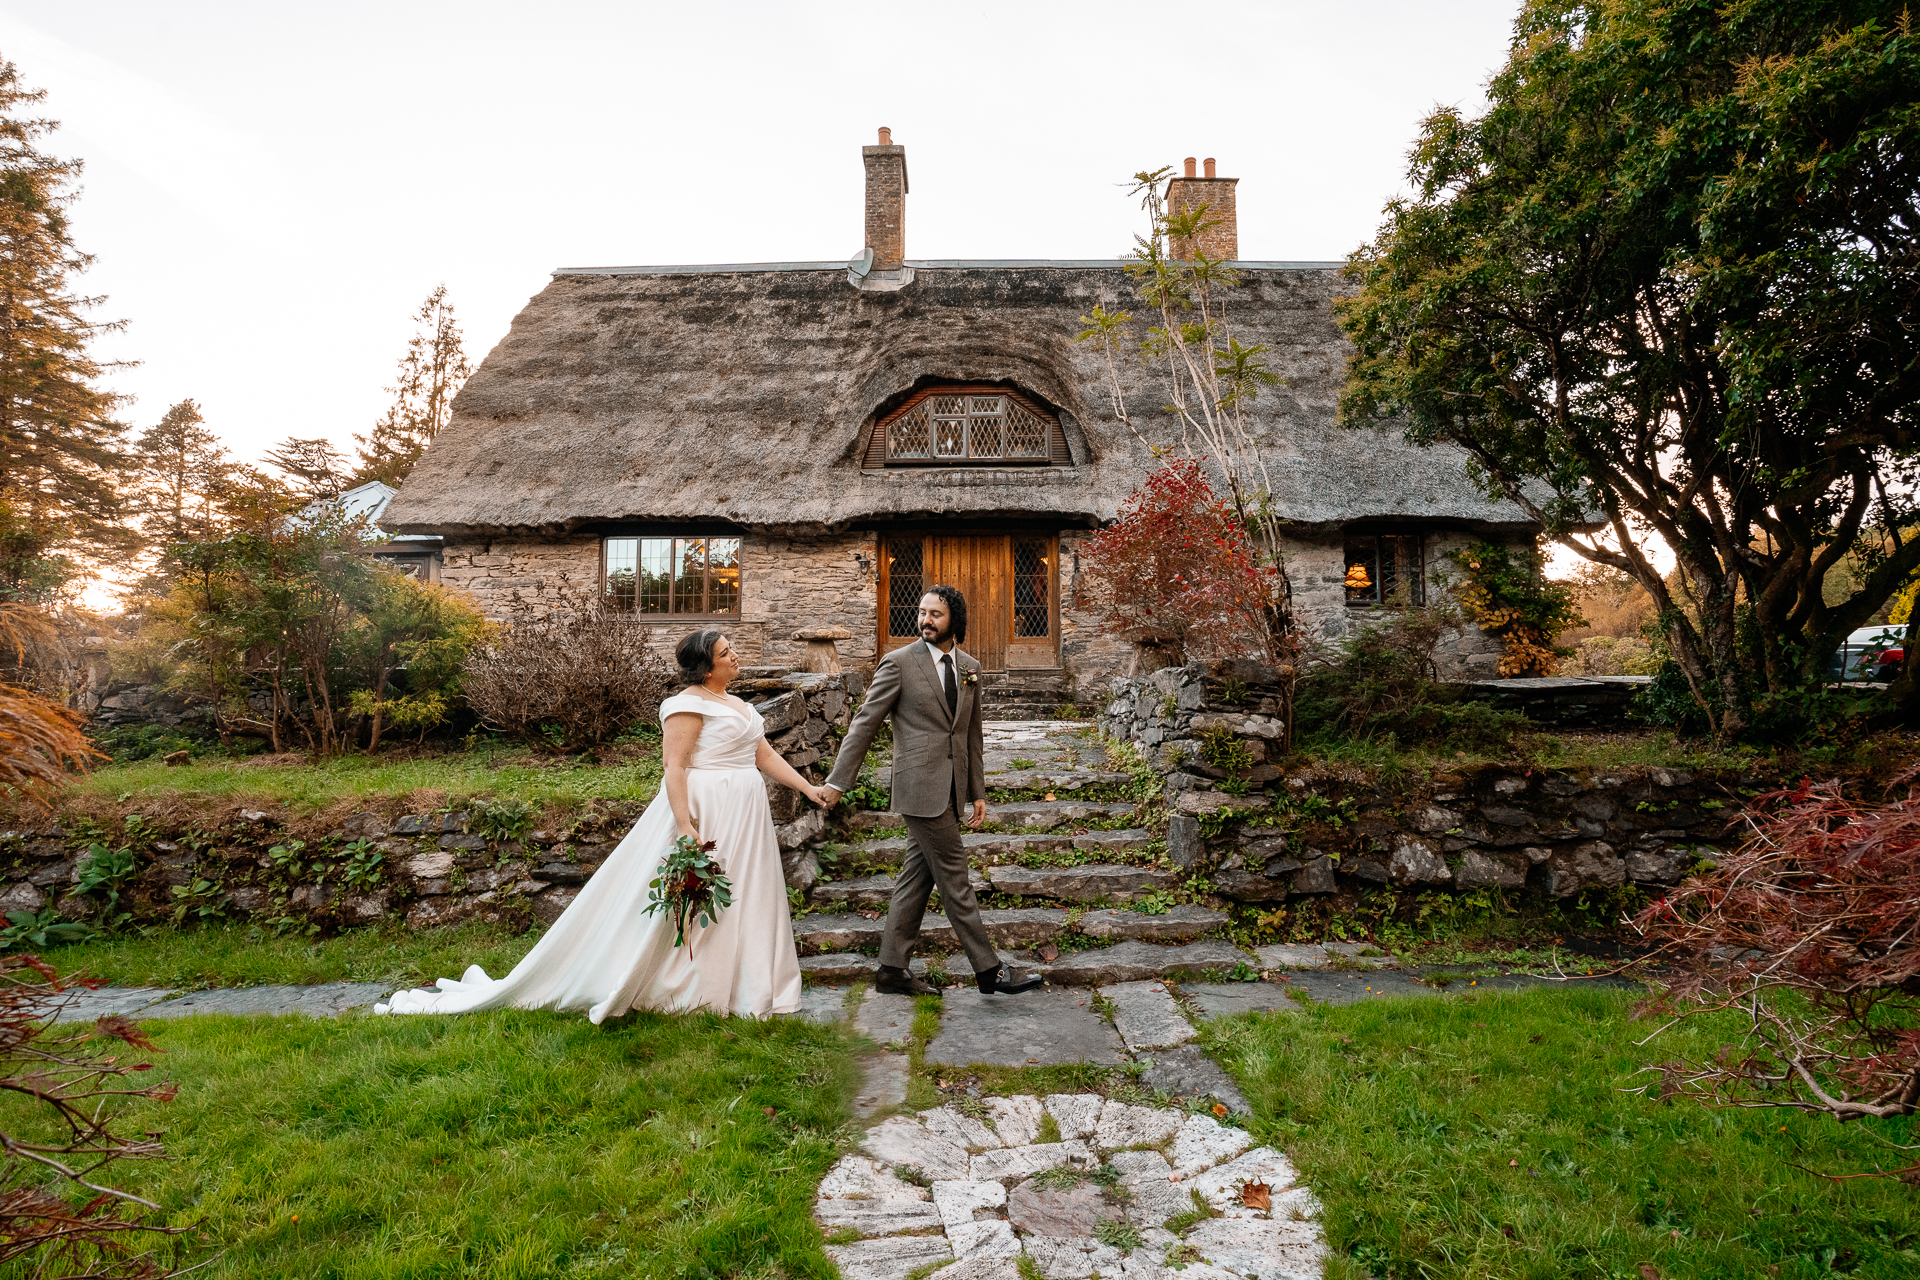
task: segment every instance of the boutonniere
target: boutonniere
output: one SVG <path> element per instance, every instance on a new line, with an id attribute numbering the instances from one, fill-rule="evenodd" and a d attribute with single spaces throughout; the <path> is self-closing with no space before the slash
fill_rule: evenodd
<path id="1" fill-rule="evenodd" d="M 969 686 L 977 685 L 978 681 L 978 672 L 975 670 L 964 670 L 961 676 L 961 684 Z"/>

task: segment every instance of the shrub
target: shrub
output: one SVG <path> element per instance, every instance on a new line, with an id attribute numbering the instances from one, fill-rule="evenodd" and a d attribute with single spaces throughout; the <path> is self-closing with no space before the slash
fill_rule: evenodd
<path id="1" fill-rule="evenodd" d="M 571 752 L 602 745 L 634 725 L 654 718 L 676 680 L 674 668 L 649 647 L 650 631 L 593 604 L 583 604 L 519 622 L 469 658 L 464 668 L 467 701 L 486 727 L 516 737 L 536 749 Z"/>
<path id="2" fill-rule="evenodd" d="M 1920 890 L 1920 767 L 1895 780 L 1905 797 L 1869 806 L 1846 796 L 1839 781 L 1801 785 L 1760 797 L 1751 816 L 1753 836 L 1742 848 L 1640 912 L 1632 923 L 1659 946 L 1647 962 L 1674 966 L 1678 975 L 1638 1013 L 1684 1017 L 1711 1011 L 1733 1014 L 1745 1025 L 1743 1044 L 1725 1046 L 1709 1061 L 1660 1063 L 1660 1094 L 1693 1097 L 1708 1104 L 1775 1107 L 1824 1113 L 1841 1122 L 1874 1122 L 1920 1112 L 1920 941 L 1914 929 Z M 1920 1159 L 1885 1172 L 1920 1182 Z M 1891 1146 L 1911 1156 L 1920 1146 Z"/>
<path id="3" fill-rule="evenodd" d="M 1081 545 L 1077 592 L 1105 627 L 1163 652 L 1174 662 L 1195 656 L 1242 656 L 1255 652 L 1274 662 L 1284 641 L 1269 607 L 1279 577 L 1273 567 L 1260 565 L 1246 530 L 1231 506 L 1212 489 L 1198 459 L 1172 459 L 1163 461 L 1127 499 L 1116 522 Z"/>
<path id="4" fill-rule="evenodd" d="M 1341 642 L 1333 654 L 1310 667 L 1295 705 L 1302 732 L 1350 739 L 1392 736 L 1401 743 L 1483 749 L 1505 748 L 1526 724 L 1524 716 L 1466 698 L 1464 689 L 1436 681 L 1433 653 L 1442 635 L 1457 624 L 1457 617 L 1444 607 L 1432 606 L 1387 610 Z"/>
<path id="5" fill-rule="evenodd" d="M 1652 725 L 1669 728 L 1685 736 L 1702 736 L 1710 730 L 1708 718 L 1677 663 L 1668 658 L 1658 667 L 1651 682 L 1637 693 L 1629 707 L 1630 717 Z"/>
<path id="6" fill-rule="evenodd" d="M 1647 641 L 1634 637 L 1595 635 L 1581 639 L 1570 656 L 1561 663 L 1559 674 L 1569 676 L 1650 676 L 1657 673 L 1663 663 Z"/>

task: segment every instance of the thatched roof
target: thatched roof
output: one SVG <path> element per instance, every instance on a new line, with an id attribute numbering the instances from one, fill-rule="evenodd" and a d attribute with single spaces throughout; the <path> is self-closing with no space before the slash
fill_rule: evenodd
<path id="1" fill-rule="evenodd" d="M 523 310 L 456 399 L 453 416 L 390 505 L 382 524 L 395 532 L 443 534 L 566 530 L 607 522 L 716 522 L 778 530 L 836 529 L 905 519 L 1043 514 L 1070 525 L 1110 520 L 1150 464 L 1149 454 L 1111 414 L 1098 353 L 1071 340 L 1091 307 L 1138 308 L 1120 263 L 1099 263 L 914 263 L 915 281 L 894 293 L 855 290 L 838 264 L 561 271 Z M 1346 431 L 1333 424 L 1347 351 L 1330 309 L 1344 282 L 1336 264 L 1243 264 L 1246 283 L 1230 303 L 1230 320 L 1242 342 L 1264 342 L 1285 385 L 1261 393 L 1255 408 L 1280 509 L 1291 519 L 1318 527 L 1371 518 L 1458 522 L 1482 528 L 1525 528 L 1519 509 L 1479 497 L 1456 450 L 1410 448 L 1393 429 Z M 862 470 L 859 458 L 878 411 L 930 380 L 1009 383 L 1060 410 L 1076 465 L 1062 467 Z M 1162 393 L 1142 370 L 1129 373 L 1128 410 L 1151 438 L 1171 432 Z"/>

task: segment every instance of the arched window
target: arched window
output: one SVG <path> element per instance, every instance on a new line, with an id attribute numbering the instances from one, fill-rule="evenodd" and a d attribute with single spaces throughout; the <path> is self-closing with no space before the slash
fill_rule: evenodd
<path id="1" fill-rule="evenodd" d="M 954 385 L 925 388 L 876 422 L 863 462 L 864 467 L 1062 465 L 1071 462 L 1066 440 L 1057 416 L 1032 399 L 1003 387 L 988 385 Z"/>

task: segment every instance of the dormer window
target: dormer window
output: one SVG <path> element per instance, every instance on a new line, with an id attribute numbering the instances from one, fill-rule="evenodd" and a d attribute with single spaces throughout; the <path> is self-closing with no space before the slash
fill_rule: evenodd
<path id="1" fill-rule="evenodd" d="M 863 463 L 864 467 L 1065 465 L 1070 459 L 1059 418 L 1031 399 L 1002 387 L 961 385 L 928 388 L 914 394 L 908 401 L 876 422 Z"/>

